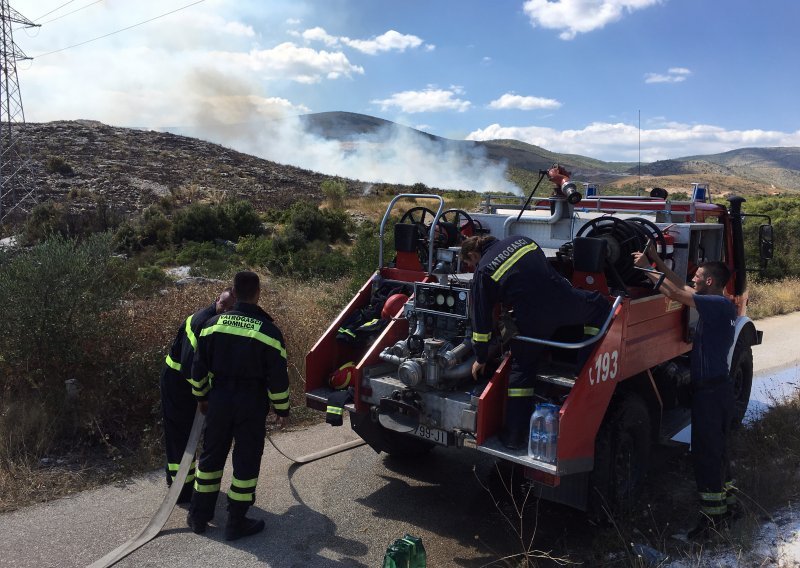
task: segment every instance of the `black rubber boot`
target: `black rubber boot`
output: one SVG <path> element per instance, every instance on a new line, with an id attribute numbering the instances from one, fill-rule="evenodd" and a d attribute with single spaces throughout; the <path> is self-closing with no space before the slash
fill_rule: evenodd
<path id="1" fill-rule="evenodd" d="M 264 520 L 258 520 L 245 517 L 235 518 L 229 517 L 228 521 L 225 528 L 225 539 L 229 541 L 236 540 L 243 537 L 251 536 L 260 532 L 264 529 L 265 525 Z"/>
<path id="2" fill-rule="evenodd" d="M 699 519 L 697 525 L 687 533 L 687 539 L 697 542 L 708 541 L 719 535 L 728 528 L 726 520 L 724 515 L 711 515 L 703 514 Z"/>
<path id="3" fill-rule="evenodd" d="M 207 522 L 203 521 L 197 521 L 193 519 L 193 518 L 190 512 L 187 516 L 187 526 L 196 534 L 201 534 L 205 532 L 207 528 Z"/>
<path id="4" fill-rule="evenodd" d="M 514 428 L 507 426 L 500 431 L 499 438 L 502 445 L 511 450 L 518 450 L 526 448 L 528 429 Z"/>
<path id="5" fill-rule="evenodd" d="M 187 504 L 191 502 L 193 490 L 193 485 L 190 483 L 185 484 L 180 493 L 176 502 L 178 504 Z"/>

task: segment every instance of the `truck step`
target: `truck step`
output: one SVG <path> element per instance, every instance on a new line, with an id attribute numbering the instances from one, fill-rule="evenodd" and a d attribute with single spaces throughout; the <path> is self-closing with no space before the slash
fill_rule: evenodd
<path id="1" fill-rule="evenodd" d="M 323 387 L 307 392 L 306 395 L 307 404 L 313 408 L 324 411 L 327 406 L 328 396 L 335 390 L 327 387 Z M 355 407 L 354 403 L 347 403 L 344 408 L 351 412 L 355 412 Z"/>
<path id="2" fill-rule="evenodd" d="M 500 442 L 498 437 L 494 436 L 486 440 L 483 445 L 479 445 L 475 448 L 482 452 L 528 467 L 555 475 L 558 473 L 557 465 L 537 460 L 527 455 L 527 448 L 516 450 L 512 450 L 506 447 Z"/>
<path id="3" fill-rule="evenodd" d="M 571 389 L 575 385 L 576 377 L 573 366 L 549 363 L 542 366 L 537 372 L 536 379 L 539 381 L 550 383 Z"/>

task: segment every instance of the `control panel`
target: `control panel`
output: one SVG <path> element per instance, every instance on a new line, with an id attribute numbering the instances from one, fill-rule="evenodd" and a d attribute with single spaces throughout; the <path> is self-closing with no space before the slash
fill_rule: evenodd
<path id="1" fill-rule="evenodd" d="M 462 319 L 469 319 L 469 302 L 470 294 L 468 289 L 436 284 L 417 282 L 415 286 L 414 309 L 419 312 L 439 314 Z"/>

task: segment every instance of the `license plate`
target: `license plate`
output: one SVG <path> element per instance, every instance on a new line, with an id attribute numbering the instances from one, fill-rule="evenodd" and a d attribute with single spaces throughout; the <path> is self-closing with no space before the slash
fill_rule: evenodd
<path id="1" fill-rule="evenodd" d="M 448 446 L 448 433 L 444 430 L 443 430 L 422 425 L 418 425 L 413 431 L 409 432 L 415 436 L 441 445 Z"/>

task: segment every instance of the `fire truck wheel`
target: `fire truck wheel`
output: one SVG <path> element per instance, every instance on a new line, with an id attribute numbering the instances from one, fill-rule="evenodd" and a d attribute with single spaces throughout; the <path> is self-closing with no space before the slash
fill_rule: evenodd
<path id="1" fill-rule="evenodd" d="M 734 396 L 734 411 L 732 424 L 734 428 L 741 426 L 749 401 L 752 383 L 753 371 L 753 359 L 751 346 L 746 338 L 740 336 L 737 340 L 734 350 L 731 362 L 730 377 L 733 384 Z"/>
<path id="2" fill-rule="evenodd" d="M 590 477 L 590 492 L 589 499 L 590 511 L 599 518 L 605 518 L 608 513 L 618 513 L 628 511 L 639 496 L 646 473 L 651 444 L 651 424 L 647 406 L 639 396 L 629 393 L 613 407 L 602 424 L 596 440 L 594 469 Z"/>

